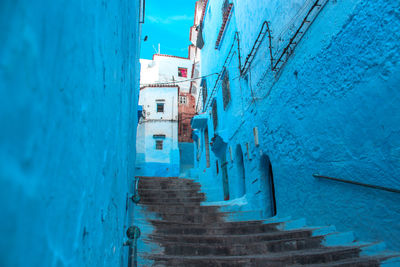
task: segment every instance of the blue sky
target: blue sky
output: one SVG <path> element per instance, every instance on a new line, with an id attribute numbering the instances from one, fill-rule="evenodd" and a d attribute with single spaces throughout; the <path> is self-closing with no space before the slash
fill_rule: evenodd
<path id="1" fill-rule="evenodd" d="M 142 41 L 141 48 L 141 58 L 150 59 L 155 52 L 153 46 L 157 48 L 159 42 L 161 45 L 161 53 L 186 57 L 188 56 L 188 46 L 190 45 L 189 36 L 190 27 L 193 25 L 195 6 L 195 0 L 169 0 L 164 1 L 160 0 L 146 0 L 145 21 L 142 30 L 142 39 L 147 35 L 149 39 L 145 42 Z"/>

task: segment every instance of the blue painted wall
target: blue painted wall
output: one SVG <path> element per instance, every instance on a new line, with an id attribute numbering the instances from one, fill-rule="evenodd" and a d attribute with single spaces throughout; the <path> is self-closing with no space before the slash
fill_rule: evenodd
<path id="1" fill-rule="evenodd" d="M 195 158 L 194 153 L 194 143 L 184 142 L 179 142 L 178 147 L 179 145 L 180 163 L 180 176 L 185 177 L 192 177 L 192 170 L 194 167 L 194 162 Z"/>
<path id="2" fill-rule="evenodd" d="M 349 1 L 329 1 L 302 39 L 294 53 L 277 77 L 269 70 L 269 53 L 265 41 L 257 56 L 247 77 L 239 79 L 237 54 L 228 63 L 231 80 L 231 103 L 223 111 L 221 86 L 218 85 L 217 101 L 219 122 L 216 132 L 228 145 L 227 151 L 229 183 L 232 196 L 238 196 L 239 175 L 235 147 L 240 144 L 244 153 L 245 179 L 247 209 L 268 211 L 270 203 L 261 165 L 261 156 L 266 155 L 270 158 L 273 170 L 276 194 L 278 216 L 306 217 L 310 225 L 336 225 L 339 231 L 354 230 L 358 238 L 368 241 L 384 240 L 389 248 L 400 249 L 400 205 L 400 195 L 346 184 L 317 180 L 311 176 L 315 173 L 399 189 L 400 135 L 400 65 L 399 61 L 400 19 L 400 3 L 395 1 Z M 256 36 L 263 20 L 271 21 L 272 34 L 278 35 L 288 24 L 295 16 L 305 1 L 269 1 L 262 3 L 247 1 L 234 1 L 234 16 L 230 21 L 219 51 L 214 48 L 221 21 L 221 0 L 209 1 L 204 24 L 205 46 L 202 50 L 202 73 L 219 72 L 233 42 L 233 33 L 237 30 L 241 39 L 242 61 L 246 57 Z M 222 200 L 221 173 L 216 174 L 215 162 L 218 158 L 211 152 L 210 168 L 206 168 L 204 130 L 201 135 L 200 160 L 196 163 L 199 167 L 199 180 L 209 194 L 209 200 Z M 210 141 L 214 134 L 210 110 L 207 110 Z M 258 127 L 260 145 L 256 146 L 253 134 L 253 127 Z M 217 77 L 212 77 L 207 79 L 209 94 Z M 228 148 L 232 148 L 232 161 Z M 254 14 L 246 17 L 242 14 Z"/>
<path id="3" fill-rule="evenodd" d="M 0 266 L 8 267 L 25 266 L 121 266 L 126 264 L 125 251 L 122 246 L 127 218 L 125 209 L 128 186 L 134 174 L 139 69 L 138 64 L 139 42 L 138 1 L 50 1 L 46 0 L 32 1 L 3 0 L 0 4 L 0 97 L 0 208 L 1 212 L 0 229 Z"/>
<path id="4" fill-rule="evenodd" d="M 146 145 L 146 149 L 145 153 L 137 153 L 136 168 L 136 176 L 153 177 L 178 177 L 180 172 L 180 160 L 179 149 L 175 148 L 177 139 L 177 137 L 173 138 L 163 138 L 163 150 L 155 150 L 155 140 L 152 134 L 145 136 L 138 137 L 138 141 L 143 141 Z M 164 122 L 167 123 L 176 128 L 177 128 L 177 123 Z M 155 122 L 153 126 L 157 127 Z"/>

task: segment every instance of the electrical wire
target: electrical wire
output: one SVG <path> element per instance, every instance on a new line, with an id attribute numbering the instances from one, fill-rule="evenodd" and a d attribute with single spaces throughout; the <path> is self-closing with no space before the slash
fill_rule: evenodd
<path id="1" fill-rule="evenodd" d="M 149 84 L 140 84 L 141 87 L 160 85 L 164 85 L 180 83 L 188 82 L 193 81 L 207 77 L 215 75 L 217 75 L 220 73 L 212 73 L 214 74 L 205 75 L 200 77 L 184 80 L 168 82 L 164 82 Z"/>

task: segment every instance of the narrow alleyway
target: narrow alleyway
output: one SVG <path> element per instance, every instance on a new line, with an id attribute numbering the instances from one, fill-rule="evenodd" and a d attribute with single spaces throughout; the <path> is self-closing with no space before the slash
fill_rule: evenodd
<path id="1" fill-rule="evenodd" d="M 388 253 L 384 254 L 377 250 L 377 244 L 356 242 L 352 233 L 338 233 L 333 226 L 321 227 L 307 227 L 303 219 L 279 219 L 275 217 L 264 220 L 256 220 L 244 221 L 240 220 L 240 212 L 220 212 L 221 207 L 216 205 L 208 206 L 201 205 L 205 198 L 204 193 L 200 193 L 200 184 L 190 179 L 174 178 L 143 177 L 139 179 L 138 190 L 140 197 L 139 206 L 144 207 L 144 215 L 140 223 L 152 225 L 153 229 L 142 233 L 142 239 L 160 247 L 159 251 L 153 247 L 152 252 L 144 252 L 138 246 L 139 266 L 146 266 L 150 264 L 155 266 L 281 266 L 380 266 L 381 262 L 389 259 L 395 255 Z M 371 255 L 372 251 L 376 251 L 376 255 Z M 396 266 L 387 264 L 381 266 Z"/>
<path id="2" fill-rule="evenodd" d="M 0 0 L 0 97 L 0 267 L 21 267 L 274 266 L 400 267 L 400 0 L 175 0 L 171 1 L 149 0 L 79 0 L 57 1 Z"/>

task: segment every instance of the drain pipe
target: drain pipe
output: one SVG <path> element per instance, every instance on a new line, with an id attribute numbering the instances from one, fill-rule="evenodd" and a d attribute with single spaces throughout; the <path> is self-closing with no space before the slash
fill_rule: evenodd
<path id="1" fill-rule="evenodd" d="M 139 177 L 135 177 L 133 185 L 130 186 L 131 190 L 130 191 L 132 195 L 129 199 L 133 201 L 133 206 L 127 198 L 128 212 L 128 224 L 129 226 L 126 232 L 126 235 L 128 239 L 123 245 L 129 247 L 128 256 L 128 267 L 137 267 L 137 241 L 141 234 L 139 227 L 135 226 L 135 207 L 140 201 L 140 196 L 138 190 L 139 181 Z"/>
<path id="2" fill-rule="evenodd" d="M 128 239 L 124 244 L 124 246 L 129 246 L 128 266 L 129 267 L 137 267 L 137 241 L 141 234 L 140 228 L 136 226 L 132 226 L 127 229 L 127 230 L 126 234 L 128 238 Z"/>

